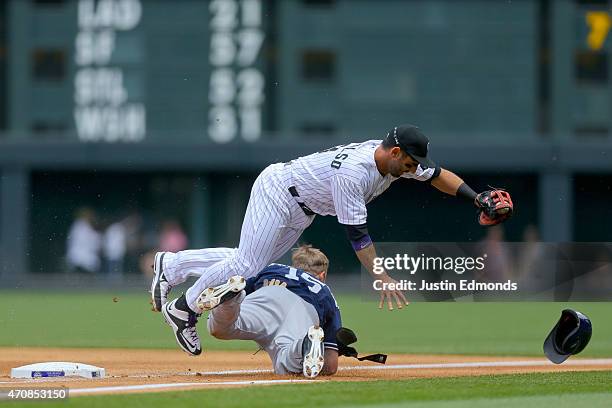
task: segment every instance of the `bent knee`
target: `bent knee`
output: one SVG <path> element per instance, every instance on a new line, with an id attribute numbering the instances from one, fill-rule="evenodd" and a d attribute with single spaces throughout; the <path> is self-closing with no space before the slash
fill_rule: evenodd
<path id="1" fill-rule="evenodd" d="M 268 264 L 259 260 L 246 259 L 246 257 L 236 254 L 228 259 L 228 265 L 230 270 L 237 274 L 242 276 L 246 278 L 255 276 Z"/>
<path id="2" fill-rule="evenodd" d="M 210 334 L 217 339 L 222 340 L 230 340 L 231 338 L 229 333 L 221 331 L 214 331 L 210 333 Z"/>
<path id="3" fill-rule="evenodd" d="M 231 334 L 232 330 L 230 330 L 230 328 L 225 327 L 213 326 L 209 326 L 208 329 L 210 335 L 218 339 L 222 340 L 226 340 L 231 339 Z"/>

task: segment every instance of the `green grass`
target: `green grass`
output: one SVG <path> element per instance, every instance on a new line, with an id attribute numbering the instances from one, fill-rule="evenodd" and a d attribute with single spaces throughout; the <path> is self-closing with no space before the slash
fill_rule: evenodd
<path id="1" fill-rule="evenodd" d="M 337 298 L 342 311 L 344 325 L 353 328 L 358 336 L 357 349 L 368 352 L 437 353 L 510 355 L 541 355 L 542 342 L 564 307 L 573 307 L 587 314 L 593 322 L 594 332 L 591 342 L 584 352 L 584 356 L 612 356 L 612 325 L 606 325 L 612 312 L 612 303 L 591 303 L 571 304 L 549 303 L 413 303 L 403 310 L 386 311 L 377 309 L 376 305 L 351 295 Z M 151 313 L 147 294 L 76 293 L 29 293 L 0 291 L 0 346 L 112 347 L 145 348 L 175 348 L 174 339 L 159 313 Z M 250 342 L 214 340 L 206 334 L 205 317 L 199 325 L 206 349 L 235 349 L 251 350 L 256 347 Z"/>
<path id="2" fill-rule="evenodd" d="M 383 407 L 388 408 L 405 407 L 519 407 L 523 408 L 549 406 L 574 408 L 581 407 L 600 407 L 609 406 L 612 396 L 612 371 L 599 372 L 549 373 L 469 377 L 418 379 L 398 381 L 345 382 L 257 387 L 128 395 L 75 397 L 66 402 L 44 404 L 48 407 L 86 406 L 90 408 L 103 407 L 189 407 L 243 407 L 248 400 L 248 408 L 289 407 Z M 40 406 L 36 403 L 23 405 Z"/>
<path id="3" fill-rule="evenodd" d="M 421 379 L 399 381 L 343 382 L 204 390 L 147 394 L 75 397 L 56 406 L 120 407 L 219 406 L 224 408 L 241 407 L 248 401 L 249 408 L 266 407 L 382 407 L 386 408 L 423 406 L 427 408 L 484 407 L 530 407 L 553 406 L 563 408 L 610 406 L 612 399 L 612 371 L 560 373 Z M 400 311 L 378 310 L 375 304 L 366 302 L 357 297 L 341 296 L 338 301 L 342 309 L 344 324 L 357 332 L 359 339 L 357 346 L 361 352 L 445 353 L 542 356 L 541 348 L 543 340 L 564 307 L 574 307 L 591 317 L 594 327 L 594 334 L 590 344 L 581 356 L 612 357 L 612 325 L 606 324 L 612 314 L 612 303 L 561 304 L 557 303 L 415 303 Z M 147 293 L 36 293 L 1 291 L 0 296 L 0 346 L 175 348 L 174 340 L 160 314 L 150 312 Z M 205 319 L 201 319 L 200 329 L 206 349 L 256 349 L 251 342 L 220 342 L 205 334 Z M 6 406 L 25 405 L 10 403 Z"/>
<path id="4" fill-rule="evenodd" d="M 359 339 L 357 346 L 361 352 L 442 353 L 461 354 L 518 355 L 541 355 L 542 342 L 564 307 L 573 306 L 592 318 L 594 329 L 593 339 L 581 356 L 612 357 L 612 325 L 607 324 L 612 314 L 612 303 L 591 303 L 571 304 L 549 303 L 415 303 L 400 311 L 378 310 L 375 304 L 363 301 L 359 297 L 343 296 L 338 298 L 342 312 L 344 325 L 355 330 Z M 175 348 L 174 338 L 160 314 L 151 312 L 147 294 L 123 293 L 34 293 L 11 291 L 0 291 L 0 346 L 116 347 L 139 348 Z M 206 334 L 205 317 L 198 326 L 206 349 L 232 349 L 255 350 L 255 344 L 250 342 L 214 340 Z"/>
<path id="5" fill-rule="evenodd" d="M 589 316 L 594 328 L 592 339 L 582 356 L 612 357 L 612 325 L 608 324 L 612 311 L 612 303 L 518 303 L 413 303 L 403 310 L 390 311 L 377 309 L 371 304 L 364 303 L 354 299 L 342 299 L 343 322 L 355 330 L 361 340 L 358 344 L 361 348 L 373 351 L 446 354 L 503 355 L 529 355 L 542 356 L 542 345 L 545 338 L 560 316 L 561 310 L 568 307 L 577 309 Z"/>

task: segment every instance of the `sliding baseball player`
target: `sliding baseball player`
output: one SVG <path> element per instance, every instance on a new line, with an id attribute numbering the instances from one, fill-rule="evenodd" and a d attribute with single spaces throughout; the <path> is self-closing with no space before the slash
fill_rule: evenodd
<path id="1" fill-rule="evenodd" d="M 275 374 L 301 373 L 310 379 L 319 375 L 331 375 L 336 372 L 338 364 L 338 345 L 336 341 L 336 334 L 341 326 L 340 311 L 329 287 L 325 285 L 329 259 L 319 250 L 308 246 L 303 246 L 295 250 L 292 257 L 292 266 L 277 264 L 271 264 L 254 277 L 250 278 L 242 285 L 244 290 L 229 300 L 223 302 L 209 314 L 208 329 L 211 335 L 220 339 L 254 340 L 271 357 Z"/>

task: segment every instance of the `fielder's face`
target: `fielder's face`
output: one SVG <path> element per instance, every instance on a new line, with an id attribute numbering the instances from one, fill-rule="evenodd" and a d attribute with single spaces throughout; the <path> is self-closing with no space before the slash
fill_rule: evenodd
<path id="1" fill-rule="evenodd" d="M 397 177 L 401 177 L 405 173 L 415 173 L 417 168 L 418 164 L 414 159 L 407 154 L 403 152 L 398 148 L 394 147 L 391 151 L 391 157 L 389 165 L 389 172 L 392 176 Z"/>

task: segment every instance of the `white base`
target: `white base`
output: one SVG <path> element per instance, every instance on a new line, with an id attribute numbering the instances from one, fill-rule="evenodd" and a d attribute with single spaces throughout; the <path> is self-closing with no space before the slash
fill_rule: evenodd
<path id="1" fill-rule="evenodd" d="M 44 363 L 39 363 L 27 365 L 11 369 L 11 378 L 37 378 L 60 377 L 76 376 L 86 378 L 105 378 L 105 369 L 91 365 L 81 363 L 63 362 L 42 362 Z"/>

